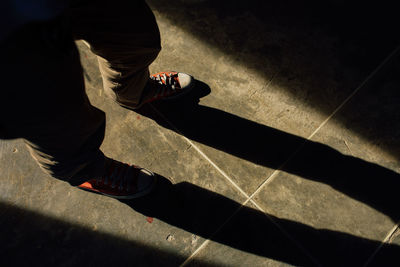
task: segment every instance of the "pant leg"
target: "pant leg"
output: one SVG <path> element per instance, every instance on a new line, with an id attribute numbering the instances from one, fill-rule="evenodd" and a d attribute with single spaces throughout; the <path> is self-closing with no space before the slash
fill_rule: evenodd
<path id="1" fill-rule="evenodd" d="M 85 92 L 81 65 L 79 59 L 79 55 L 71 34 L 61 21 L 57 19 L 51 22 L 39 23 L 32 23 L 15 32 L 0 44 L 0 75 L 2 83 L 1 87 L 0 110 L 0 127 L 2 131 L 2 138 L 24 138 L 33 156 L 42 168 L 55 177 L 66 181 L 74 185 L 78 184 L 89 177 L 96 176 L 103 172 L 103 166 L 104 156 L 99 149 L 103 139 L 105 119 L 104 113 L 91 105 Z"/>
<path id="2" fill-rule="evenodd" d="M 74 35 L 76 39 L 83 39 L 89 43 L 91 49 L 98 57 L 100 70 L 103 80 L 103 84 L 106 94 L 118 102 L 130 106 L 136 106 L 140 103 L 143 90 L 149 79 L 149 72 L 148 67 L 156 58 L 161 48 L 160 41 L 160 33 L 154 16 L 151 10 L 143 0 L 115 0 L 111 1 L 107 0 L 91 0 L 83 2 L 79 0 L 70 10 L 70 16 Z"/>

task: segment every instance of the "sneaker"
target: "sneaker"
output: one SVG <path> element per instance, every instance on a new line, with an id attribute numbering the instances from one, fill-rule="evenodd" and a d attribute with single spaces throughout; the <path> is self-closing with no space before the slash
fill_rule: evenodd
<path id="1" fill-rule="evenodd" d="M 156 177 L 152 171 L 136 166 L 126 164 L 106 157 L 105 172 L 103 176 L 99 178 L 89 180 L 76 187 L 84 190 L 101 194 L 118 199 L 131 199 L 140 197 L 150 193 L 154 186 L 156 181 Z"/>
<path id="2" fill-rule="evenodd" d="M 185 73 L 173 71 L 168 71 L 164 72 L 161 72 L 151 75 L 148 83 L 147 87 L 143 93 L 142 101 L 138 106 L 134 107 L 127 107 L 133 109 L 139 109 L 145 104 L 160 100 L 169 100 L 177 98 L 182 96 L 189 92 L 193 88 L 194 84 L 194 78 L 190 75 Z"/>

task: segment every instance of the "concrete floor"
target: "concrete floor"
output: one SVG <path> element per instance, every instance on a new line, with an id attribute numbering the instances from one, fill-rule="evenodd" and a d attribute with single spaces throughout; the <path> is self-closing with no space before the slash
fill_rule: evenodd
<path id="1" fill-rule="evenodd" d="M 102 150 L 110 157 L 149 168 L 160 175 L 161 179 L 153 194 L 134 201 L 121 201 L 79 190 L 44 174 L 30 157 L 21 140 L 8 141 L 0 140 L 0 207 L 1 265 L 76 266 L 281 266 L 285 265 L 306 266 L 398 266 L 400 251 L 399 209 L 400 160 L 400 65 L 397 57 L 399 40 L 396 35 L 391 9 L 363 6 L 351 7 L 336 1 L 316 3 L 293 1 L 222 1 L 182 0 L 173 5 L 170 1 L 152 0 L 150 4 L 156 15 L 162 36 L 163 51 L 151 67 L 151 71 L 174 70 L 191 73 L 200 82 L 194 92 L 180 100 L 146 106 L 139 113 L 122 109 L 104 96 L 96 59 L 82 42 L 78 42 L 85 73 L 87 92 L 93 104 L 107 113 L 107 128 Z M 384 19 L 371 20 L 371 14 L 385 14 Z"/>

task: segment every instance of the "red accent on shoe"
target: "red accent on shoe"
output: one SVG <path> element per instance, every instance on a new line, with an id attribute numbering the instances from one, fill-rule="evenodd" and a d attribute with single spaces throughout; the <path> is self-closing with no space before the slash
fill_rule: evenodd
<path id="1" fill-rule="evenodd" d="M 155 175 L 150 171 L 136 166 L 132 166 L 107 158 L 105 174 L 99 179 L 91 179 L 77 186 L 78 188 L 92 192 L 94 192 L 119 199 L 130 199 L 139 197 L 145 195 L 150 192 L 154 185 L 155 181 Z M 145 181 L 143 188 L 139 188 L 139 179 L 152 179 Z"/>

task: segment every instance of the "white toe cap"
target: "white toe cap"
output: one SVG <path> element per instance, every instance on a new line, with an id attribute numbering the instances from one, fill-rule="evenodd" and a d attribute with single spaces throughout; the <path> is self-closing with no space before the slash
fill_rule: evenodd
<path id="1" fill-rule="evenodd" d="M 193 81 L 193 77 L 185 73 L 178 73 L 178 77 L 180 85 L 181 88 L 183 89 L 188 87 L 192 85 Z"/>

